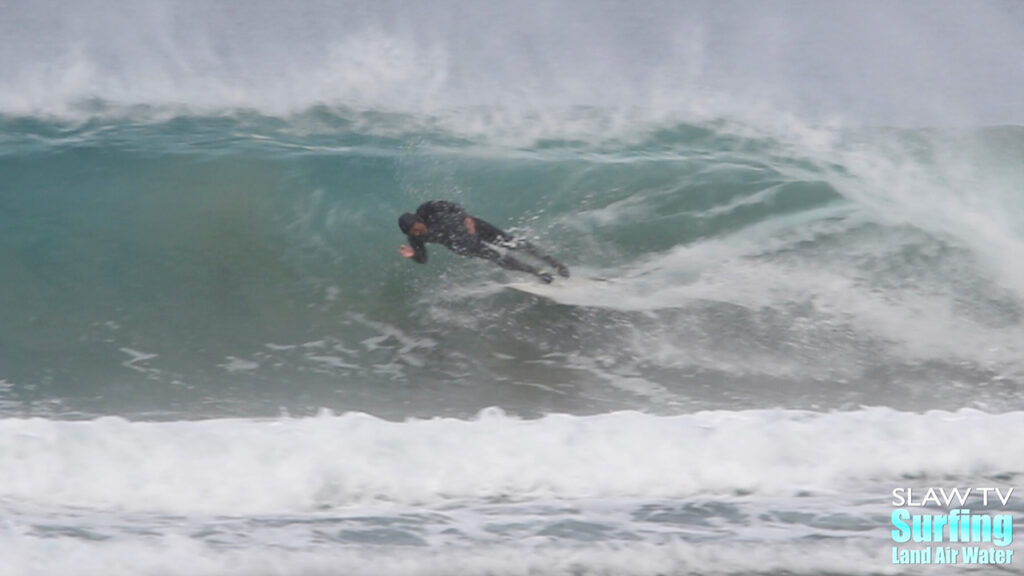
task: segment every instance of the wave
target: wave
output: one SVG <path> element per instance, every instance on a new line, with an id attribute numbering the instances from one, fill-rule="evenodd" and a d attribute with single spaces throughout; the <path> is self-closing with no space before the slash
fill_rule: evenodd
<path id="1" fill-rule="evenodd" d="M 864 11 L 859 2 L 651 3 L 521 2 L 510 6 L 467 2 L 246 4 L 153 0 L 113 9 L 103 0 L 64 5 L 43 1 L 0 6 L 0 278 L 0 471 L 0 564 L 0 574 L 127 573 L 620 574 L 889 573 L 889 491 L 910 485 L 994 486 L 1021 476 L 1019 447 L 991 439 L 1018 436 L 1024 402 L 1024 242 L 1021 108 L 1007 95 L 1019 92 L 1024 10 L 1001 0 L 963 10 L 952 0 Z M 459 201 L 472 213 L 534 242 L 568 263 L 577 277 L 606 280 L 584 290 L 556 284 L 542 297 L 507 289 L 521 277 L 434 247 L 426 267 L 399 259 L 396 215 L 437 198 Z"/>
<path id="2" fill-rule="evenodd" d="M 538 419 L 519 419 L 492 407 L 470 420 L 446 418 L 392 422 L 361 414 L 255 420 L 226 419 L 189 422 L 132 422 L 112 417 L 76 422 L 35 419 L 0 420 L 3 468 L 20 472 L 0 479 L 0 495 L 13 506 L 77 507 L 171 514 L 193 513 L 247 515 L 291 513 L 387 503 L 438 507 L 447 503 L 560 499 L 685 499 L 703 495 L 747 495 L 757 499 L 857 492 L 904 480 L 1011 478 L 1023 473 L 1017 447 L 992 442 L 992 438 L 1020 430 L 1020 412 L 992 415 L 976 411 L 910 413 L 881 408 L 829 413 L 777 410 L 721 411 L 662 417 L 632 411 L 589 416 L 551 414 Z"/>
<path id="3" fill-rule="evenodd" d="M 427 552 L 406 547 L 355 550 L 351 548 L 293 550 L 277 545 L 242 551 L 213 549 L 182 538 L 167 538 L 155 543 L 142 541 L 89 544 L 66 540 L 14 540 L 10 546 L 1 545 L 12 574 L 61 574 L 71 572 L 84 575 L 194 574 L 199 575 L 295 574 L 308 575 L 342 572 L 358 576 L 384 573 L 397 576 L 411 575 L 478 574 L 510 576 L 579 574 L 584 575 L 613 573 L 632 576 L 654 576 L 664 574 L 738 574 L 755 570 L 767 573 L 814 574 L 826 571 L 838 574 L 876 574 L 884 559 L 867 546 L 830 543 L 753 545 L 730 545 L 677 543 L 657 546 L 633 543 L 610 546 L 601 545 L 572 548 L 502 545 L 445 549 Z M 930 572 L 943 573 L 937 566 Z"/>
<path id="4" fill-rule="evenodd" d="M 1021 475 L 1019 448 L 991 440 L 1020 432 L 1021 412 L 994 415 L 975 411 L 913 413 L 881 408 L 829 413 L 785 410 L 716 411 L 664 417 L 632 411 L 586 416 L 553 413 L 537 419 L 519 419 L 493 407 L 470 419 L 436 418 L 396 422 L 356 413 L 299 418 L 137 422 L 111 417 L 87 421 L 0 419 L 0 466 L 20 472 L 0 478 L 0 499 L 6 514 L 0 525 L 0 548 L 11 573 L 109 573 L 112 566 L 127 573 L 319 573 L 343 568 L 354 573 L 608 574 L 746 573 L 751 570 L 796 573 L 875 573 L 888 563 L 888 499 L 894 487 L 934 485 L 985 486 L 1008 484 Z"/>
<path id="5" fill-rule="evenodd" d="M 468 415 L 497 402 L 527 414 L 632 408 L 637 401 L 654 409 L 753 407 L 781 402 L 792 408 L 880 403 L 899 408 L 1019 408 L 1021 305 L 1024 283 L 1014 263 L 1022 248 L 1014 157 L 1024 144 L 1020 128 L 1007 127 L 971 130 L 848 130 L 794 126 L 768 129 L 726 119 L 703 122 L 625 122 L 617 132 L 619 111 L 572 109 L 540 133 L 528 117 L 511 123 L 494 109 L 439 116 L 317 108 L 296 116 L 270 117 L 249 113 L 161 118 L 150 111 L 125 111 L 79 123 L 27 117 L 6 117 L 0 156 L 9 192 L 3 199 L 5 292 L 2 401 L 9 413 L 118 414 L 275 415 L 283 408 L 307 413 L 323 406 L 393 416 Z M 614 280 L 553 304 L 501 289 L 511 278 L 493 267 L 433 249 L 429 266 L 413 266 L 397 257 L 395 216 L 435 197 L 459 201 L 472 213 L 533 240 L 570 264 L 579 273 Z M 413 402 L 396 404 L 379 382 L 395 383 Z M 717 384 L 693 388 L 688 380 Z"/>

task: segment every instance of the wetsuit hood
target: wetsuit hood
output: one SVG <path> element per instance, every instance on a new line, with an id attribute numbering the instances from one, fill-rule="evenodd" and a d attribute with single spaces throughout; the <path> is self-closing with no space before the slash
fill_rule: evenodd
<path id="1" fill-rule="evenodd" d="M 415 214 L 409 213 L 405 213 L 400 216 L 398 221 L 399 227 L 403 233 L 408 235 L 411 228 L 420 218 Z"/>

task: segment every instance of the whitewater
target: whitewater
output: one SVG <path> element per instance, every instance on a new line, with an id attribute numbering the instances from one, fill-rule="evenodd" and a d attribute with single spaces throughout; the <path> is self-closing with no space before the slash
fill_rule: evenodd
<path id="1" fill-rule="evenodd" d="M 126 6 L 89 2 L 0 3 L 0 423 L 0 576 L 75 574 L 657 575 L 958 573 L 966 567 L 893 565 L 892 490 L 936 487 L 1015 488 L 1024 471 L 1024 152 L 1024 11 L 1016 2 L 930 3 L 675 2 L 361 3 L 308 1 L 291 4 L 151 0 Z M 507 286 L 530 279 L 432 245 L 426 266 L 401 259 L 397 217 L 434 198 L 456 201 L 473 214 L 532 241 L 572 267 L 574 280 L 522 293 Z M 1017 492 L 999 513 L 1024 515 Z"/>

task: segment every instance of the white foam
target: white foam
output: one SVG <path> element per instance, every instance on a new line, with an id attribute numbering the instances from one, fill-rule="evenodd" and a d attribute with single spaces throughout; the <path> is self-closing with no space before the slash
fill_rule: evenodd
<path id="1" fill-rule="evenodd" d="M 1024 224 L 1020 192 L 1024 179 L 1013 152 L 1021 135 L 1021 131 L 1015 131 L 1012 139 L 1005 139 L 994 133 L 942 131 L 933 134 L 916 135 L 914 140 L 882 140 L 833 152 L 854 177 L 843 188 L 843 194 L 888 221 L 914 226 L 975 254 L 991 281 L 1012 291 L 1020 301 L 1024 301 L 1024 275 L 1018 263 L 1024 258 Z"/>
<path id="2" fill-rule="evenodd" d="M 875 132 L 859 135 L 833 129 L 811 128 L 796 121 L 767 133 L 748 126 L 746 137 L 770 143 L 780 161 L 772 166 L 786 179 L 805 182 L 824 181 L 849 201 L 770 218 L 731 234 L 688 243 L 622 266 L 575 272 L 613 280 L 600 283 L 558 283 L 528 289 L 562 304 L 635 312 L 654 312 L 666 309 L 699 309 L 709 302 L 784 315 L 795 309 L 789 325 L 833 326 L 859 341 L 883 346 L 904 362 L 960 363 L 1014 379 L 1024 374 L 1024 328 L 1013 316 L 1024 301 L 1024 276 L 1018 263 L 1024 255 L 1024 234 L 1018 190 L 1024 183 L 1008 152 L 998 148 L 1002 140 L 1015 147 L 1020 135 L 1013 131 L 1003 140 L 996 131 Z M 864 370 L 854 353 L 849 359 L 833 349 L 824 371 L 782 357 L 757 359 L 748 351 L 731 363 L 727 347 L 702 352 L 701 333 L 681 340 L 679 326 L 666 328 L 666 338 L 638 338 L 633 350 L 635 357 L 672 361 L 673 366 L 693 365 L 786 377 L 856 377 Z M 575 221 L 600 226 L 643 220 L 644 209 L 634 195 L 575 217 Z M 747 203 L 770 204 L 771 188 L 711 210 L 705 214 L 732 211 Z M 908 262 L 901 252 L 922 253 L 925 264 Z M 745 129 L 737 123 L 721 128 L 727 132 Z"/>
<path id="3" fill-rule="evenodd" d="M 872 481 L 918 477 L 967 477 L 1024 472 L 1024 444 L 997 441 L 1024 435 L 1024 413 L 994 415 L 970 410 L 916 414 L 878 408 L 836 413 L 765 410 L 701 413 L 664 418 L 631 411 L 584 417 L 556 414 L 524 421 L 490 408 L 472 420 L 442 418 L 392 423 L 361 413 L 267 420 L 215 420 L 191 422 L 130 422 L 116 417 L 70 423 L 37 418 L 0 420 L 0 469 L 17 472 L 0 475 L 0 502 L 176 513 L 250 514 L 291 512 L 378 502 L 430 505 L 491 498 L 586 498 L 619 497 L 670 498 L 741 491 L 763 495 L 842 491 Z"/>
<path id="4" fill-rule="evenodd" d="M 257 362 L 237 358 L 233 356 L 227 356 L 224 363 L 217 365 L 230 373 L 250 371 L 259 369 L 260 364 Z"/>
<path id="5" fill-rule="evenodd" d="M 884 555 L 883 545 L 839 542 L 729 544 L 680 542 L 664 545 L 638 543 L 557 547 L 540 542 L 434 549 L 391 547 L 321 547 L 298 549 L 276 546 L 217 549 L 186 537 L 165 537 L 139 541 L 91 542 L 67 538 L 24 538 L 0 539 L 0 576 L 41 576 L 75 574 L 80 576 L 209 575 L 313 575 L 344 574 L 354 576 L 445 576 L 453 574 L 505 576 L 592 575 L 652 576 L 689 573 L 710 574 L 761 573 L 814 574 L 840 572 L 847 574 L 904 574 L 903 567 L 893 566 Z M 929 574 L 943 574 L 939 566 L 927 566 Z"/>

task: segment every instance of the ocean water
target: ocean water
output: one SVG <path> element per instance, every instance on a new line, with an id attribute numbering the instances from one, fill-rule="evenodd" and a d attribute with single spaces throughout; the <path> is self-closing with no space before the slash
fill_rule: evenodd
<path id="1" fill-rule="evenodd" d="M 0 462 L 0 576 L 46 574 L 593 575 L 982 573 L 995 567 L 893 565 L 892 490 L 944 486 L 1015 488 L 1024 473 L 1024 229 L 1024 11 L 1019 3 L 705 2 L 347 3 L 196 3 L 154 0 L 123 7 L 101 2 L 0 4 Z M 446 199 L 547 249 L 572 268 L 575 280 L 535 296 L 505 287 L 524 278 L 433 245 L 425 267 L 399 258 L 397 216 L 431 199 Z M 1024 506 L 1015 494 L 1004 511 L 1021 516 Z"/>

